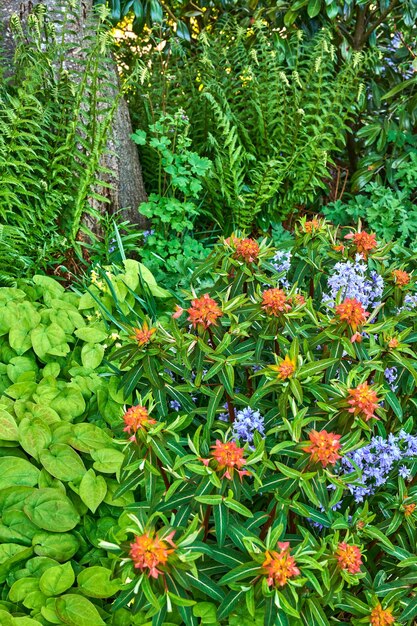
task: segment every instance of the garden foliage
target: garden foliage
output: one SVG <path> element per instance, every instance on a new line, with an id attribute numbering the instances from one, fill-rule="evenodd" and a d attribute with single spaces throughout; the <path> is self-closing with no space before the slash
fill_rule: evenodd
<path id="1" fill-rule="evenodd" d="M 98 560 L 120 587 L 105 604 L 91 592 L 90 601 L 105 620 L 112 620 L 111 611 L 125 610 L 122 624 L 274 624 L 320 626 L 333 623 L 413 625 L 417 614 L 415 563 L 417 493 L 415 485 L 417 442 L 414 427 L 415 396 L 416 292 L 412 269 L 390 259 L 390 246 L 379 245 L 373 234 L 348 230 L 341 234 L 323 221 L 301 221 L 294 242 L 275 249 L 265 240 L 260 242 L 233 235 L 219 244 L 193 275 L 189 292 L 179 293 L 172 317 L 153 318 L 130 310 L 119 316 L 123 303 L 114 302 L 110 317 L 102 306 L 104 318 L 119 326 L 120 344 L 110 354 L 111 379 L 106 385 L 117 410 L 109 422 L 107 405 L 88 418 L 102 428 L 121 463 L 106 480 L 125 503 L 116 513 L 110 501 L 99 504 L 94 517 L 94 541 L 79 530 L 90 548 L 70 560 L 74 573 Z M 48 600 L 53 614 L 43 611 L 41 623 L 72 622 L 61 609 L 85 595 L 80 580 L 74 591 Z M 41 461 L 49 457 L 49 442 L 39 457 L 24 458 L 33 474 L 31 489 L 39 489 L 38 471 L 53 483 L 54 475 Z M 5 609 L 17 614 L 26 604 L 12 592 L 21 565 L 10 569 Z M 88 515 L 79 502 L 78 476 L 62 481 L 78 515 Z M 104 469 L 92 450 L 80 450 L 85 471 L 100 476 Z M 66 419 L 59 444 L 73 449 L 74 438 L 65 439 L 70 420 Z M 6 390 L 5 410 L 13 416 L 11 398 L 17 394 Z M 36 525 L 26 500 L 22 515 Z M 22 417 L 14 411 L 16 426 L 20 430 Z M 117 300 L 115 291 L 104 295 Z M 29 607 L 38 620 L 37 607 Z"/>
<path id="2" fill-rule="evenodd" d="M 0 91 L 0 215 L 2 248 L 0 262 L 0 281 L 10 284 L 16 276 L 30 275 L 69 260 L 74 253 L 80 255 L 80 229 L 85 229 L 81 219 L 86 212 L 96 216 L 93 206 L 95 201 L 106 202 L 107 172 L 99 162 L 105 152 L 109 126 L 120 97 L 107 71 L 111 37 L 96 14 L 89 20 L 84 38 L 76 51 L 69 34 L 77 16 L 71 12 L 71 3 L 67 3 L 60 15 L 49 16 L 44 5 L 36 6 L 24 26 L 16 14 L 10 21 L 16 47 L 13 67 L 0 67 L 3 78 Z"/>
<path id="3" fill-rule="evenodd" d="M 213 32 L 204 32 L 199 36 L 198 54 L 192 55 L 173 42 L 167 54 L 161 53 L 162 42 L 154 35 L 150 40 L 150 52 L 142 52 L 143 59 L 149 68 L 144 74 L 142 87 L 137 85 L 138 95 L 132 102 L 140 109 L 137 124 L 143 128 L 150 124 L 153 128 L 161 110 L 174 114 L 181 106 L 190 121 L 189 135 L 195 152 L 212 160 L 212 167 L 205 177 L 206 198 L 200 212 L 213 219 L 228 233 L 234 228 L 250 229 L 256 221 L 266 229 L 271 221 L 280 221 L 299 206 L 313 201 L 326 186 L 326 179 L 335 155 L 344 148 L 347 121 L 351 118 L 360 90 L 361 55 L 357 52 L 346 62 L 338 58 L 329 32 L 323 29 L 313 37 L 304 37 L 301 29 L 290 36 L 283 36 L 277 32 L 271 35 L 260 21 L 247 30 L 231 20 L 220 20 Z M 158 156 L 145 145 L 141 152 L 147 184 L 152 191 L 158 183 Z"/>
<path id="4" fill-rule="evenodd" d="M 98 543 L 117 522 L 121 509 L 134 501 L 132 492 L 120 494 L 118 476 L 125 457 L 116 438 L 125 400 L 117 379 L 105 363 L 106 348 L 117 343 L 118 335 L 103 320 L 97 308 L 98 300 L 109 314 L 112 309 L 111 289 L 118 297 L 118 311 L 138 309 L 138 298 L 145 297 L 143 285 L 157 296 L 168 295 L 155 285 L 151 275 L 133 261 L 127 261 L 125 269 L 116 276 L 108 270 L 104 282 L 95 271 L 88 292 L 80 296 L 67 291 L 54 279 L 37 274 L 30 283 L 21 283 L 18 288 L 1 288 L 0 293 L 0 469 L 0 623 L 5 626 L 24 624 L 69 624 L 73 626 L 96 626 L 105 623 L 124 625 L 132 623 L 123 609 L 110 615 L 108 597 L 114 596 L 121 587 L 121 580 L 113 579 L 111 562 Z"/>

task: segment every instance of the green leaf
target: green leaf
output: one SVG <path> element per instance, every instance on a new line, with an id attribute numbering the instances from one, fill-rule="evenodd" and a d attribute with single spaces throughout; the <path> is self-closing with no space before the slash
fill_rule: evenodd
<path id="1" fill-rule="evenodd" d="M 229 508 L 246 517 L 253 517 L 253 513 L 245 506 L 239 502 L 230 498 L 225 498 L 224 501 L 225 506 Z"/>
<path id="2" fill-rule="evenodd" d="M 58 616 L 63 622 L 69 626 L 104 626 L 105 622 L 101 618 L 95 606 L 87 599 L 80 595 L 72 594 L 66 594 L 56 599 L 56 611 Z"/>
<path id="3" fill-rule="evenodd" d="M 94 566 L 84 569 L 77 577 L 77 582 L 80 590 L 86 595 L 95 598 L 107 598 L 113 596 L 121 589 L 120 580 L 111 580 L 112 574 L 111 570 L 100 566 Z"/>
<path id="4" fill-rule="evenodd" d="M 227 507 L 222 503 L 217 505 L 219 506 L 215 506 L 213 511 L 214 517 L 215 526 L 217 542 L 219 547 L 223 547 L 226 538 L 229 518 L 229 513 Z"/>
<path id="5" fill-rule="evenodd" d="M 202 592 L 208 596 L 220 602 L 222 601 L 225 595 L 222 589 L 208 577 L 200 573 L 199 578 L 197 578 L 190 572 L 186 572 L 185 575 L 190 585 L 195 588 Z"/>
<path id="6" fill-rule="evenodd" d="M 321 7 L 321 0 L 309 0 L 307 8 L 307 12 L 310 18 L 314 18 L 315 17 L 320 13 Z"/>
<path id="7" fill-rule="evenodd" d="M 47 596 L 55 596 L 61 594 L 72 586 L 75 580 L 75 576 L 71 565 L 69 562 L 64 564 L 48 568 L 42 575 L 39 581 L 40 590 Z"/>
<path id="8" fill-rule="evenodd" d="M 46 530 L 53 532 L 64 532 L 72 529 L 80 522 L 80 517 L 72 503 L 60 490 L 51 488 L 38 489 L 26 498 L 24 508 L 24 512 L 33 523 L 40 528 Z"/>
<path id="9" fill-rule="evenodd" d="M 40 452 L 49 446 L 52 440 L 52 435 L 49 426 L 41 419 L 32 417 L 30 418 L 24 418 L 19 425 L 19 442 L 24 450 L 38 461 L 40 457 Z"/>
<path id="10" fill-rule="evenodd" d="M 7 441 L 18 441 L 19 439 L 18 430 L 16 422 L 12 416 L 4 409 L 0 407 L 0 439 Z"/>
<path id="11" fill-rule="evenodd" d="M 84 475 L 79 486 L 79 496 L 86 506 L 94 513 L 107 494 L 107 485 L 104 477 L 96 475 L 93 469 L 91 467 Z"/>
<path id="12" fill-rule="evenodd" d="M 67 444 L 53 444 L 48 450 L 41 450 L 39 455 L 40 461 L 47 471 L 56 478 L 65 482 L 73 481 L 78 481 L 85 474 L 86 470 L 83 462 L 78 454 Z"/>
<path id="13" fill-rule="evenodd" d="M 100 323 L 100 326 L 86 326 L 75 330 L 74 334 L 80 339 L 90 344 L 95 344 L 104 341 L 108 338 L 108 332 L 102 328 Z"/>
<path id="14" fill-rule="evenodd" d="M 246 594 L 246 589 L 241 591 L 232 591 L 228 593 L 219 606 L 217 612 L 217 617 L 219 621 L 227 617 L 238 603 L 244 598 Z"/>
<path id="15" fill-rule="evenodd" d="M 251 577 L 255 577 L 260 574 L 261 567 L 259 563 L 255 562 L 248 562 L 240 565 L 227 573 L 220 579 L 219 584 L 224 585 L 233 582 Z"/>
<path id="16" fill-rule="evenodd" d="M 105 349 L 103 345 L 91 343 L 86 343 L 83 347 L 81 351 L 81 359 L 83 366 L 90 369 L 94 369 L 98 368 L 101 363 L 104 356 Z"/>
<path id="17" fill-rule="evenodd" d="M 32 487 L 37 484 L 39 475 L 39 470 L 27 460 L 13 456 L 6 456 L 1 458 L 0 459 L 0 490 L 13 486 L 25 486 Z"/>

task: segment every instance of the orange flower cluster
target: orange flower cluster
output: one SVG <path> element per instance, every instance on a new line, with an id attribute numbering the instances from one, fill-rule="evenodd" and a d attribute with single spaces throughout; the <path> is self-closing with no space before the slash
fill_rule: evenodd
<path id="1" fill-rule="evenodd" d="M 334 465 L 341 457 L 338 453 L 341 447 L 340 441 L 341 435 L 327 432 L 326 430 L 319 431 L 312 430 L 309 434 L 310 443 L 302 450 L 311 454 L 311 460 L 316 463 L 320 462 L 324 468 L 329 464 Z"/>
<path id="2" fill-rule="evenodd" d="M 412 504 L 405 505 L 404 510 L 404 514 L 406 517 L 410 517 L 414 512 L 416 508 L 416 504 L 414 503 L 410 503 Z"/>
<path id="3" fill-rule="evenodd" d="M 213 447 L 212 457 L 217 463 L 216 471 L 226 470 L 222 477 L 223 479 L 225 477 L 231 480 L 235 469 L 239 475 L 240 479 L 245 475 L 250 475 L 249 471 L 240 469 L 247 463 L 244 457 L 244 449 L 237 446 L 236 442 L 226 442 L 224 443 L 216 439 L 216 443 Z M 202 462 L 207 466 L 209 465 L 210 459 L 202 459 Z"/>
<path id="4" fill-rule="evenodd" d="M 133 331 L 134 334 L 130 337 L 137 342 L 138 346 L 140 347 L 147 344 L 151 339 L 153 335 L 157 329 L 155 328 L 149 328 L 147 323 L 145 322 L 141 328 L 134 328 Z"/>
<path id="5" fill-rule="evenodd" d="M 149 417 L 148 411 L 145 406 L 137 405 L 129 408 L 124 415 L 123 418 L 125 425 L 124 431 L 129 433 L 129 434 L 133 432 L 133 436 L 130 438 L 132 441 L 136 438 L 134 436 L 138 430 L 144 430 L 148 427 L 158 422 L 154 419 Z"/>
<path id="6" fill-rule="evenodd" d="M 365 323 L 369 313 L 365 311 L 364 307 L 359 301 L 354 298 L 346 298 L 342 303 L 336 306 L 336 314 L 341 322 L 347 322 L 352 329 L 356 332 L 357 328 Z"/>
<path id="7" fill-rule="evenodd" d="M 378 419 L 374 413 L 378 406 L 379 400 L 375 391 L 369 386 L 367 381 L 358 385 L 356 388 L 348 390 L 349 395 L 348 404 L 350 404 L 349 412 L 354 414 L 355 416 L 360 415 L 365 416 L 365 421 L 375 418 Z"/>
<path id="8" fill-rule="evenodd" d="M 191 322 L 194 328 L 198 325 L 202 325 L 205 330 L 211 325 L 216 325 L 216 320 L 223 315 L 218 303 L 207 294 L 193 300 L 192 299 L 191 306 L 187 311 L 189 315 L 187 319 Z"/>
<path id="9" fill-rule="evenodd" d="M 345 236 L 345 239 L 352 239 L 358 253 L 362 255 L 365 260 L 368 258 L 369 253 L 377 247 L 377 243 L 376 238 L 374 234 L 370 234 L 364 231 L 355 233 L 351 233 Z"/>
<path id="10" fill-rule="evenodd" d="M 259 251 L 260 250 L 259 245 L 256 240 L 248 238 L 244 239 L 239 239 L 234 241 L 236 248 L 235 259 L 243 259 L 247 263 L 252 263 L 258 259 Z"/>
<path id="11" fill-rule="evenodd" d="M 389 348 L 394 349 L 398 347 L 400 342 L 399 341 L 396 337 L 394 337 L 389 341 L 388 346 Z"/>
<path id="12" fill-rule="evenodd" d="M 267 582 L 268 586 L 283 587 L 287 582 L 289 578 L 299 575 L 300 571 L 296 566 L 295 559 L 290 554 L 289 542 L 279 542 L 278 545 L 279 551 L 267 551 L 265 554 L 265 559 L 262 566 L 266 571 L 267 577 Z"/>
<path id="13" fill-rule="evenodd" d="M 268 366 L 272 370 L 278 372 L 278 378 L 282 381 L 291 378 L 294 374 L 296 370 L 296 364 L 295 360 L 290 358 L 287 354 L 283 360 L 282 360 L 280 364 L 276 365 Z"/>
<path id="14" fill-rule="evenodd" d="M 342 569 L 347 571 L 351 574 L 355 574 L 359 572 L 362 561 L 361 551 L 359 549 L 356 545 L 350 545 L 344 542 L 339 543 L 337 548 L 336 555 L 339 565 Z"/>
<path id="15" fill-rule="evenodd" d="M 291 305 L 287 296 L 285 292 L 278 288 L 273 288 L 267 290 L 262 293 L 262 309 L 264 309 L 268 315 L 279 316 L 279 315 L 288 311 L 291 309 Z"/>
<path id="16" fill-rule="evenodd" d="M 406 271 L 402 270 L 395 270 L 391 273 L 395 281 L 396 285 L 400 286 L 401 287 L 408 285 L 410 283 L 411 277 Z"/>
<path id="17" fill-rule="evenodd" d="M 152 533 L 146 533 L 135 537 L 135 541 L 130 546 L 130 556 L 134 563 L 134 567 L 144 571 L 148 570 L 148 575 L 156 579 L 162 572 L 156 568 L 159 566 L 167 564 L 169 555 L 174 552 L 175 546 L 172 540 L 175 530 L 162 540 Z M 173 548 L 168 548 L 168 543 Z"/>
<path id="18" fill-rule="evenodd" d="M 320 222 L 316 219 L 314 217 L 314 219 L 310 221 L 306 221 L 304 224 L 304 231 L 307 233 L 312 233 L 314 229 L 315 230 L 319 229 L 320 227 Z"/>
<path id="19" fill-rule="evenodd" d="M 372 611 L 370 617 L 370 622 L 371 626 L 389 626 L 395 622 L 395 618 L 393 617 L 392 612 L 388 609 L 384 610 L 381 604 L 378 604 Z"/>

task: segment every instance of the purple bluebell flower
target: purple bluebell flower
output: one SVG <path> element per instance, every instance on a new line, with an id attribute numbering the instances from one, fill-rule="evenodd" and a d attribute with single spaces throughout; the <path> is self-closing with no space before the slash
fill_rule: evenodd
<path id="1" fill-rule="evenodd" d="M 410 477 L 411 473 L 411 469 L 403 465 L 404 466 L 400 466 L 399 470 L 399 474 L 403 479 L 407 479 Z"/>
<path id="2" fill-rule="evenodd" d="M 360 302 L 364 308 L 368 310 L 376 307 L 380 302 L 384 287 L 384 282 L 382 277 L 374 270 L 368 272 L 368 268 L 360 255 L 356 255 L 355 262 L 349 261 L 337 263 L 334 267 L 333 274 L 329 277 L 328 282 L 330 293 L 323 296 L 323 303 L 330 307 L 334 307 L 339 296 L 342 300 L 348 298 L 353 298 Z"/>
<path id="3" fill-rule="evenodd" d="M 146 241 L 148 237 L 155 234 L 155 230 L 153 229 L 149 229 L 151 230 L 145 230 L 142 232 L 142 236 L 145 241 Z"/>
<path id="4" fill-rule="evenodd" d="M 399 386 L 394 384 L 396 383 L 397 377 L 397 369 L 394 365 L 394 367 L 390 368 L 387 367 L 384 371 L 384 376 L 392 391 L 395 392 Z"/>
<path id="5" fill-rule="evenodd" d="M 178 412 L 181 408 L 181 404 L 180 402 L 176 400 L 173 400 L 169 402 L 169 407 Z"/>
<path id="6" fill-rule="evenodd" d="M 360 484 L 349 484 L 348 487 L 356 502 L 362 502 L 366 497 L 374 494 L 377 488 L 385 484 L 389 477 L 391 471 L 397 468 L 400 476 L 407 478 L 411 475 L 411 471 L 403 463 L 400 467 L 396 466 L 400 461 L 404 461 L 417 455 L 417 436 L 411 435 L 402 430 L 396 435 L 390 433 L 386 439 L 380 436 L 372 437 L 370 443 L 356 450 L 342 459 L 341 466 L 342 473 L 347 474 L 358 468 L 361 472 Z"/>
<path id="7" fill-rule="evenodd" d="M 252 444 L 254 437 L 254 433 L 257 432 L 263 437 L 265 437 L 264 426 L 264 418 L 261 416 L 259 411 L 246 407 L 246 408 L 237 412 L 236 417 L 233 423 L 233 437 L 247 443 Z"/>
<path id="8" fill-rule="evenodd" d="M 284 272 L 285 274 L 278 282 L 282 284 L 283 287 L 288 288 L 290 287 L 290 285 L 286 275 L 290 269 L 291 265 L 291 259 L 292 255 L 291 251 L 277 250 L 273 258 L 273 266 L 277 272 Z"/>
<path id="9" fill-rule="evenodd" d="M 414 295 L 412 294 L 407 293 L 404 298 L 404 300 L 403 307 L 398 310 L 399 313 L 405 311 L 410 311 L 416 308 L 417 304 L 417 294 Z"/>

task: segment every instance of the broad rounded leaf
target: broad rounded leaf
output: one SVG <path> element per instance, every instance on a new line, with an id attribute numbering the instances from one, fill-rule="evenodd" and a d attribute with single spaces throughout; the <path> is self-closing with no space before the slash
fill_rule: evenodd
<path id="1" fill-rule="evenodd" d="M 87 599 L 79 595 L 73 594 L 67 594 L 56 599 L 56 610 L 59 617 L 63 622 L 69 626 L 103 626 L 104 624 L 94 604 Z"/>
<path id="2" fill-rule="evenodd" d="M 61 594 L 72 586 L 75 580 L 75 576 L 71 565 L 69 562 L 62 565 L 58 565 L 48 568 L 42 575 L 39 581 L 40 590 L 47 596 L 53 596 Z"/>
<path id="3" fill-rule="evenodd" d="M 69 446 L 65 444 L 58 443 L 53 445 L 49 448 L 40 452 L 40 461 L 45 469 L 53 476 L 58 479 L 67 482 L 72 481 L 76 481 L 82 477 L 86 470 L 83 462 L 77 453 Z"/>
<path id="4" fill-rule="evenodd" d="M 72 529 L 79 523 L 80 519 L 79 515 L 71 501 L 61 492 L 58 489 L 48 488 L 37 490 L 28 497 L 24 506 L 24 512 L 33 523 L 40 528 L 46 530 L 53 532 L 64 532 Z"/>

